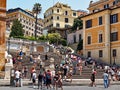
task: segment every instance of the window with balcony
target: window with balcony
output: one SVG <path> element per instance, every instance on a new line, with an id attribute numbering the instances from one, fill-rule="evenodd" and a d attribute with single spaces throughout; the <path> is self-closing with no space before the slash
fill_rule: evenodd
<path id="1" fill-rule="evenodd" d="M 103 57 L 103 51 L 101 50 L 99 50 L 99 57 Z"/>
<path id="2" fill-rule="evenodd" d="M 87 39 L 87 43 L 90 44 L 91 44 L 91 36 L 88 36 Z"/>
<path id="3" fill-rule="evenodd" d="M 118 22 L 118 14 L 114 14 L 110 16 L 110 22 L 111 24 L 114 23 Z"/>
<path id="4" fill-rule="evenodd" d="M 103 16 L 99 17 L 99 25 L 102 25 L 102 17 Z"/>
<path id="5" fill-rule="evenodd" d="M 103 42 L 103 34 L 99 34 L 99 43 Z"/>
<path id="6" fill-rule="evenodd" d="M 111 41 L 117 41 L 118 39 L 118 32 L 115 32 L 111 33 Z"/>
<path id="7" fill-rule="evenodd" d="M 65 18 L 65 23 L 68 23 L 68 18 Z"/>
<path id="8" fill-rule="evenodd" d="M 88 28 L 92 27 L 92 20 L 87 20 L 86 23 L 86 28 Z"/>

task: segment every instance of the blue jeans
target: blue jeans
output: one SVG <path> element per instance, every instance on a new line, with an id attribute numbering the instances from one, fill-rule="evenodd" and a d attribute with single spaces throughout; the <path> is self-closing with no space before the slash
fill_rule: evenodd
<path id="1" fill-rule="evenodd" d="M 104 88 L 108 88 L 108 80 L 104 80 Z"/>

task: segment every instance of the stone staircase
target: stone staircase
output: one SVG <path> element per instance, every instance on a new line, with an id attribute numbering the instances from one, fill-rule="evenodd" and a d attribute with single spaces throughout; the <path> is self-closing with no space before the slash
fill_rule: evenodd
<path id="1" fill-rule="evenodd" d="M 48 58 L 48 60 L 45 60 L 45 54 L 47 53 L 39 53 L 41 54 L 41 58 L 45 64 L 45 68 L 46 67 L 50 65 L 50 59 L 51 57 L 54 58 L 55 62 L 54 64 L 60 64 L 60 63 L 62 59 L 62 57 L 55 53 L 51 52 L 49 52 L 48 54 L 47 52 Z M 82 71 L 82 75 L 80 77 L 79 72 L 78 70 L 76 74 L 77 75 L 73 75 L 73 79 L 90 79 L 91 74 L 92 70 L 90 66 L 86 67 L 87 66 L 84 66 Z M 31 63 L 30 62 L 30 57 L 29 56 L 25 56 L 24 54 L 23 59 L 22 65 L 21 64 L 17 64 L 15 65 L 19 68 L 18 69 L 22 70 L 22 66 L 26 66 L 28 67 L 28 73 L 27 78 L 30 78 L 31 73 L 30 75 L 30 68 L 35 64 Z M 104 70 L 98 69 L 97 70 L 96 79 L 102 79 L 103 71 Z M 40 70 L 39 65 L 38 63 L 36 66 L 36 70 L 38 74 L 39 72 L 39 68 Z M 14 52 L 12 55 L 15 56 Z"/>
<path id="2" fill-rule="evenodd" d="M 76 75 L 73 75 L 73 79 L 90 79 L 91 73 L 92 73 L 92 69 L 88 67 L 84 67 L 82 71 L 82 75 L 79 75 L 79 71 L 77 71 Z M 96 78 L 97 79 L 102 79 L 103 71 L 104 70 L 99 69 L 95 70 L 97 71 Z"/>

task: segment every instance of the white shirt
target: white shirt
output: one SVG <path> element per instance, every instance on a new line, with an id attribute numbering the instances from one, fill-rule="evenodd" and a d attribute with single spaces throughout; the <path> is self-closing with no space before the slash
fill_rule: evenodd
<path id="1" fill-rule="evenodd" d="M 37 76 L 35 72 L 33 72 L 33 77 L 32 78 L 36 79 Z"/>
<path id="2" fill-rule="evenodd" d="M 55 75 L 55 71 L 51 71 L 51 74 L 53 78 Z"/>
<path id="3" fill-rule="evenodd" d="M 20 78 L 20 73 L 21 72 L 17 71 L 15 73 L 15 78 Z"/>

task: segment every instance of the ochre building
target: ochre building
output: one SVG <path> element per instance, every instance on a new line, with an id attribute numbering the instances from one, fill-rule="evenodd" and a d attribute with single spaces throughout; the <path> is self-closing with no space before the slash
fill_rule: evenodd
<path id="1" fill-rule="evenodd" d="M 0 77 L 1 75 L 1 71 L 5 70 L 4 69 L 5 61 L 5 37 L 6 23 L 5 19 L 6 17 L 6 0 L 0 0 Z"/>
<path id="2" fill-rule="evenodd" d="M 100 0 L 96 2 L 90 2 L 89 9 L 88 7 L 89 12 L 90 13 L 82 17 L 83 23 L 83 50 L 84 56 L 89 57 L 91 57 L 95 59 L 103 61 L 110 64 L 120 64 L 120 3 L 115 0 Z"/>

